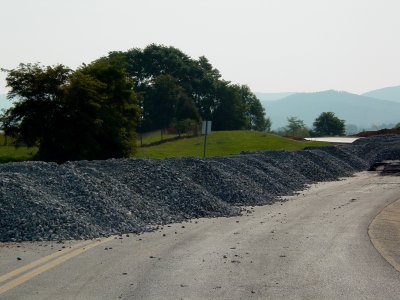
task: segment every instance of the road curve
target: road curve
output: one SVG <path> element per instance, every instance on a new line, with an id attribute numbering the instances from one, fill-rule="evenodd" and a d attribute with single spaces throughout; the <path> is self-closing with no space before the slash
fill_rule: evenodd
<path id="1" fill-rule="evenodd" d="M 369 227 L 368 233 L 370 237 L 371 241 L 375 247 L 380 253 L 396 270 L 400 272 L 400 199 L 395 202 L 385 207 L 374 219 L 371 223 Z"/>
<path id="2" fill-rule="evenodd" d="M 400 188 L 400 176 L 379 176 L 374 173 L 362 172 L 353 177 L 339 181 L 317 184 L 282 203 L 250 209 L 251 213 L 233 218 L 201 219 L 187 223 L 168 225 L 156 232 L 113 239 L 78 255 L 1 294 L 0 299 L 317 299 L 398 299 L 400 294 L 400 275 L 375 249 L 368 236 L 368 226 L 374 218 L 384 207 L 398 199 Z M 62 245 L 54 244 L 52 249 L 35 244 L 0 245 L 0 276 L 60 249 Z M 20 255 L 21 260 L 17 262 L 15 255 Z"/>

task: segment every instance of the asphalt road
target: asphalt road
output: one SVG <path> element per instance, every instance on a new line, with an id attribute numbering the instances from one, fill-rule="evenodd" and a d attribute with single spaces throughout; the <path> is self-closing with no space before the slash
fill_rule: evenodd
<path id="1" fill-rule="evenodd" d="M 253 212 L 241 217 L 229 218 L 201 219 L 187 223 L 168 225 L 156 232 L 98 241 L 90 241 L 83 245 L 73 241 L 65 244 L 47 243 L 25 243 L 17 245 L 0 245 L 0 299 L 400 299 L 400 274 L 375 249 L 368 236 L 368 225 L 385 206 L 400 198 L 400 176 L 378 176 L 373 173 L 364 172 L 341 181 L 318 184 L 283 203 L 249 209 Z M 48 257 L 57 253 L 57 257 Z"/>

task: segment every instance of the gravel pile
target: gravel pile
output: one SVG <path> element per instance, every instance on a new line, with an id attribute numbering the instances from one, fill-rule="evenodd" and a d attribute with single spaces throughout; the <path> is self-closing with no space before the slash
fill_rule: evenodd
<path id="1" fill-rule="evenodd" d="M 363 158 L 369 165 L 373 165 L 374 163 L 379 162 L 385 160 L 395 160 L 399 159 L 400 151 L 400 135 L 382 135 L 380 136 L 370 137 L 357 140 L 353 143 L 354 145 L 352 148 L 355 154 Z"/>
<path id="2" fill-rule="evenodd" d="M 0 165 L 0 241 L 84 239 L 123 233 L 153 230 L 157 225 L 178 222 L 199 217 L 208 217 L 231 216 L 241 214 L 240 205 L 260 205 L 272 203 L 277 200 L 279 196 L 288 195 L 305 188 L 308 184 L 320 181 L 334 180 L 368 168 L 378 161 L 400 159 L 400 136 L 381 136 L 376 138 L 367 138 L 357 141 L 351 145 L 333 147 L 313 147 L 294 152 L 282 151 L 247 152 L 237 156 L 219 157 L 204 160 L 195 158 L 178 158 L 162 160 L 150 159 L 114 159 L 103 161 L 87 161 L 69 162 L 62 165 L 40 162 L 9 163 Z"/>

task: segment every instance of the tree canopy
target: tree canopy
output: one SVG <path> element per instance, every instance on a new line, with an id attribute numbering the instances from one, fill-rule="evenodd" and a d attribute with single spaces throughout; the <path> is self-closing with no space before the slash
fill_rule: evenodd
<path id="1" fill-rule="evenodd" d="M 345 134 L 345 121 L 340 119 L 332 112 L 323 112 L 316 118 L 313 124 L 315 134 L 321 136 L 340 136 Z"/>
<path id="2" fill-rule="evenodd" d="M 152 44 L 143 49 L 136 48 L 123 52 L 116 51 L 89 64 L 84 64 L 75 71 L 62 65 L 44 66 L 37 64 L 21 64 L 16 69 L 7 71 L 8 98 L 16 100 L 15 105 L 1 116 L 0 122 L 7 135 L 13 136 L 16 140 L 29 146 L 39 146 L 38 155 L 39 159 L 61 162 L 68 160 L 89 159 L 99 159 L 130 156 L 134 152 L 136 131 L 142 132 L 171 127 L 175 127 L 179 131 L 192 126 L 202 120 L 212 120 L 214 130 L 238 130 L 243 129 L 264 131 L 270 130 L 271 124 L 259 100 L 248 86 L 233 84 L 222 79 L 220 72 L 203 56 L 195 60 L 176 48 Z"/>
<path id="3" fill-rule="evenodd" d="M 133 84 L 127 77 L 121 63 L 106 56 L 88 65 L 83 66 L 74 72 L 61 65 L 44 67 L 37 64 L 22 64 L 16 69 L 9 71 L 7 78 L 7 86 L 11 89 L 7 97 L 17 99 L 16 104 L 5 112 L 1 119 L 5 133 L 30 146 L 39 145 L 38 158 L 49 161 L 63 162 L 68 160 L 89 159 L 100 159 L 129 156 L 133 151 L 135 143 L 135 130 L 139 112 L 136 95 L 133 91 Z"/>
<path id="4" fill-rule="evenodd" d="M 304 121 L 296 117 L 288 117 L 287 120 L 287 125 L 285 128 L 285 133 L 288 135 L 294 136 L 303 137 L 309 136 L 309 131 L 304 122 Z"/>
<path id="5" fill-rule="evenodd" d="M 64 92 L 63 87 L 67 84 L 72 71 L 68 68 L 62 65 L 58 65 L 51 67 L 42 67 L 37 64 L 20 64 L 18 68 L 8 71 L 7 84 L 11 89 L 7 97 L 10 99 L 17 99 L 16 103 L 1 116 L 2 126 L 8 136 L 12 136 L 16 138 L 17 143 L 24 143 L 30 146 L 34 146 L 38 141 L 47 140 L 53 135 L 53 124 L 58 121 L 63 101 Z"/>
<path id="6" fill-rule="evenodd" d="M 142 50 L 136 48 L 120 54 L 125 56 L 129 76 L 135 83 L 135 89 L 142 95 L 141 107 L 143 112 L 141 121 L 142 131 L 148 131 L 173 126 L 180 121 L 190 119 L 196 121 L 200 119 L 213 121 L 213 129 L 218 130 L 249 129 L 262 131 L 270 129 L 270 120 L 265 117 L 265 112 L 259 100 L 247 86 L 235 85 L 221 79 L 220 72 L 212 66 L 208 60 L 203 56 L 197 59 L 192 59 L 177 48 L 152 44 Z M 181 104 L 185 104 L 185 114 L 182 114 Z"/>

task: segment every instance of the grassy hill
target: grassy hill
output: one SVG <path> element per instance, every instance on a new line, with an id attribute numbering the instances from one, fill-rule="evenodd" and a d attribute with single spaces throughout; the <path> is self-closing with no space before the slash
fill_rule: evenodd
<path id="1" fill-rule="evenodd" d="M 222 132 L 213 132 L 207 136 L 207 157 L 215 156 L 238 155 L 241 151 L 252 150 L 295 150 L 302 149 L 307 146 L 315 146 L 326 145 L 328 143 L 304 141 L 298 141 L 267 133 L 251 131 L 226 131 Z M 144 158 L 154 158 L 185 157 L 189 156 L 198 157 L 202 157 L 203 153 L 203 146 L 204 136 L 182 139 L 168 142 L 158 145 L 146 147 L 138 147 L 135 157 Z M 22 161 L 31 159 L 33 155 L 37 152 L 37 148 L 33 148 L 8 146 L 3 146 L 3 138 L 0 134 L 0 163 L 12 161 Z"/>
<path id="2" fill-rule="evenodd" d="M 241 151 L 252 150 L 298 150 L 308 146 L 327 145 L 326 143 L 302 141 L 297 141 L 279 136 L 261 132 L 251 131 L 221 131 L 219 132 L 213 132 L 207 136 L 207 157 L 215 156 L 238 155 Z M 185 156 L 202 157 L 203 153 L 203 145 L 204 137 L 196 137 L 194 138 L 188 138 L 149 147 L 137 148 L 137 157 L 165 158 L 168 157 L 181 157 Z"/>
<path id="3" fill-rule="evenodd" d="M 176 133 L 171 133 L 163 132 L 162 135 L 160 130 L 155 130 L 157 131 L 153 131 L 142 134 L 138 133 L 137 136 L 137 145 L 138 147 L 142 145 L 147 145 L 158 142 L 172 139 L 177 138 L 179 135 Z M 182 134 L 182 136 L 187 136 L 187 134 Z"/>

